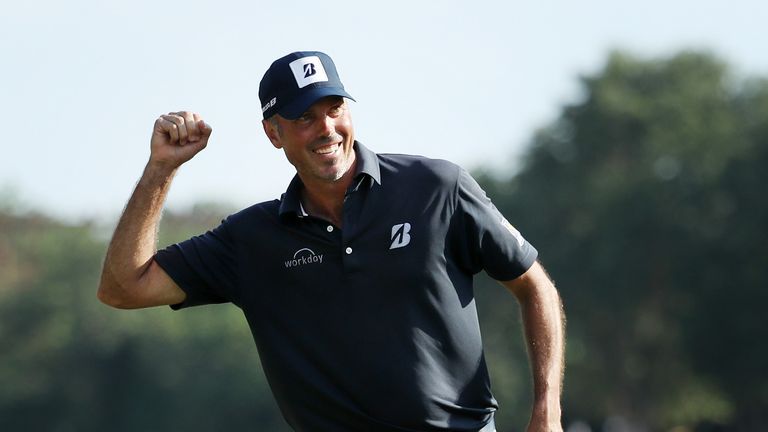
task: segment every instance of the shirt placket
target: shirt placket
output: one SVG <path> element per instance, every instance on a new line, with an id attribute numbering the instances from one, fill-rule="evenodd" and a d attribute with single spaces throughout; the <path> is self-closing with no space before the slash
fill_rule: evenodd
<path id="1" fill-rule="evenodd" d="M 342 262 L 345 273 L 358 272 L 362 264 L 360 250 L 357 249 L 356 241 L 358 237 L 356 228 L 361 210 L 363 194 L 360 193 L 361 186 L 365 183 L 366 177 L 361 175 L 353 184 L 347 192 L 345 196 L 342 218 L 343 218 L 343 229 L 341 234 Z"/>

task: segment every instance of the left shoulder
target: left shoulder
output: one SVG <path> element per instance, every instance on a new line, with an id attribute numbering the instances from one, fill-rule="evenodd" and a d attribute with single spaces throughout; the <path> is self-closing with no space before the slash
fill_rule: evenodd
<path id="1" fill-rule="evenodd" d="M 463 169 L 455 163 L 446 160 L 430 158 L 418 155 L 396 154 L 378 154 L 379 161 L 382 172 L 382 175 L 388 174 L 392 174 L 403 180 L 410 182 L 416 181 L 420 182 L 437 183 L 450 186 L 456 184 Z"/>

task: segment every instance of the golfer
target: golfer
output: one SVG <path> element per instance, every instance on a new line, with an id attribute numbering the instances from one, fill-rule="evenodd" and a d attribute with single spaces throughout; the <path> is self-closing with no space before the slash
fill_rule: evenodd
<path id="1" fill-rule="evenodd" d="M 169 305 L 174 309 L 227 301 L 241 308 L 251 329 L 269 385 L 285 419 L 294 430 L 304 432 L 495 431 L 494 414 L 498 407 L 490 389 L 473 294 L 473 276 L 483 270 L 507 288 L 520 303 L 533 376 L 534 396 L 528 431 L 559 431 L 563 366 L 564 320 L 558 293 L 537 259 L 537 252 L 495 207 L 467 171 L 449 162 L 401 154 L 378 154 L 356 140 L 346 91 L 331 58 L 320 52 L 294 52 L 273 62 L 259 86 L 264 131 L 274 147 L 282 150 L 297 172 L 280 199 L 259 203 L 230 216 L 215 229 L 157 252 L 156 247 L 159 216 L 177 169 L 207 146 L 212 130 L 199 114 L 183 110 L 160 116 L 154 123 L 149 161 L 123 213 L 107 251 L 97 297 L 106 304 L 125 309 Z M 407 109 L 394 115 L 407 120 Z"/>

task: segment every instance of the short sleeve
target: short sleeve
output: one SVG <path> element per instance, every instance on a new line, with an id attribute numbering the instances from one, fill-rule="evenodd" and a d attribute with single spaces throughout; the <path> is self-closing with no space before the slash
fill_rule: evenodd
<path id="1" fill-rule="evenodd" d="M 174 309 L 179 309 L 187 307 L 208 304 L 231 302 L 237 303 L 235 289 L 237 285 L 236 261 L 234 255 L 234 245 L 227 229 L 226 219 L 220 226 L 203 234 L 161 250 L 155 255 L 155 260 L 185 292 L 187 296 L 184 302 L 170 306 Z"/>
<path id="2" fill-rule="evenodd" d="M 536 260 L 538 252 L 508 221 L 498 210 L 473 178 L 464 169 L 460 169 L 456 188 L 457 204 L 452 223 L 452 240 L 460 267 L 474 274 L 484 269 L 493 278 L 501 281 L 512 280 L 526 272 Z"/>

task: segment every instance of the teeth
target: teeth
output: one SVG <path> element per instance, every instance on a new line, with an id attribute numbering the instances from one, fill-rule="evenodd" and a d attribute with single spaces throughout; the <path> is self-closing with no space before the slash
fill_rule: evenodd
<path id="1" fill-rule="evenodd" d="M 315 153 L 324 155 L 326 154 L 330 154 L 334 152 L 338 149 L 339 145 L 338 144 L 334 144 L 334 145 L 324 147 L 317 149 L 314 150 Z"/>

